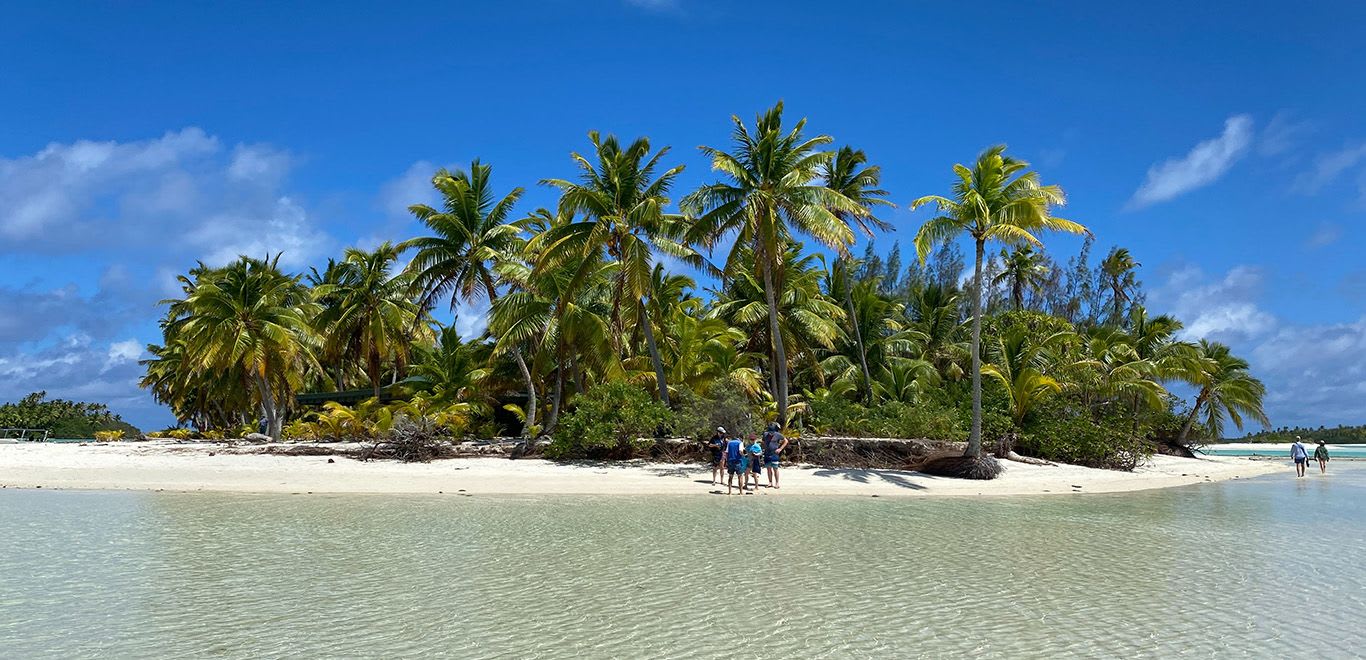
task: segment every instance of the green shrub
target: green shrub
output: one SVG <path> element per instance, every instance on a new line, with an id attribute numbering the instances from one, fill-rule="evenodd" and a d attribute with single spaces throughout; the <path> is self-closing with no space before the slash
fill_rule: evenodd
<path id="1" fill-rule="evenodd" d="M 1025 433 L 1021 434 L 1017 448 L 1022 453 L 1050 460 L 1106 469 L 1132 470 L 1152 453 L 1153 447 L 1141 433 L 1134 433 L 1132 418 L 1122 414 L 1112 414 L 1096 419 L 1085 411 L 1072 411 L 1061 405 L 1044 413 L 1034 416 Z"/>
<path id="2" fill-rule="evenodd" d="M 879 403 L 871 408 L 840 398 L 831 398 L 810 403 L 809 423 L 813 431 L 823 434 L 857 437 L 914 438 L 949 441 L 958 441 L 967 437 L 956 411 L 931 400 L 915 404 L 896 402 Z"/>
<path id="3" fill-rule="evenodd" d="M 552 442 L 545 451 L 548 457 L 557 459 L 576 458 L 628 458 L 642 447 L 634 441 L 643 438 L 653 438 L 672 424 L 673 416 L 669 410 L 640 388 L 624 383 L 609 383 L 595 387 L 574 400 L 575 408 L 563 418 Z"/>
<path id="4" fill-rule="evenodd" d="M 711 385 L 703 397 L 685 389 L 674 397 L 677 409 L 673 429 L 674 435 L 700 440 L 708 439 L 718 426 L 726 428 L 729 433 L 742 435 L 757 434 L 762 428 L 762 414 L 753 404 L 746 393 L 736 384 L 728 380 L 722 380 Z"/>

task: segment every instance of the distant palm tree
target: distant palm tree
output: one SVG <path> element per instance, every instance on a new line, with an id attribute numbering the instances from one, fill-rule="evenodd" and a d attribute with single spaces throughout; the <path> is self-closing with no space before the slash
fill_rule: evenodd
<path id="1" fill-rule="evenodd" d="M 836 208 L 831 211 L 847 223 L 857 226 L 870 238 L 873 234 L 869 226 L 884 230 L 892 228 L 889 224 L 877 218 L 873 213 L 873 209 L 878 206 L 893 207 L 892 203 L 884 198 L 888 192 L 879 188 L 881 175 L 879 166 L 861 167 L 867 163 L 867 156 L 861 151 L 845 146 L 840 148 L 824 170 L 823 177 L 826 186 L 862 207 L 866 213 L 852 214 Z M 850 272 L 854 266 L 851 260 L 840 258 L 834 263 L 834 270 L 840 274 L 843 281 L 843 300 L 849 317 L 849 324 L 853 331 L 864 384 L 863 399 L 870 404 L 875 394 L 862 329 L 852 297 L 853 288 Z M 898 277 L 900 273 L 892 273 L 892 277 Z"/>
<path id="2" fill-rule="evenodd" d="M 1004 269 L 993 280 L 992 285 L 1008 284 L 1014 309 L 1022 310 L 1026 291 L 1037 290 L 1045 281 L 1050 271 L 1045 257 L 1035 251 L 1032 245 L 1025 244 L 1008 251 L 1003 248 L 1001 255 Z"/>
<path id="3" fill-rule="evenodd" d="M 684 208 L 697 218 L 689 231 L 689 243 L 714 248 L 726 235 L 738 234 L 723 271 L 729 277 L 751 265 L 763 287 L 766 302 L 774 372 L 777 422 L 786 425 L 788 402 L 788 359 L 780 327 L 778 294 L 782 287 L 784 253 L 794 230 L 844 254 L 854 240 L 853 230 L 837 213 L 863 215 L 866 210 L 856 202 L 818 182 L 834 154 L 819 149 L 833 141 L 829 136 L 804 137 L 805 119 L 799 121 L 788 130 L 782 126 L 782 102 L 757 117 L 753 131 L 734 115 L 731 153 L 704 146 L 700 150 L 711 159 L 713 169 L 724 174 L 728 181 L 706 185 L 684 198 Z M 740 258 L 747 253 L 753 261 Z"/>
<path id="4" fill-rule="evenodd" d="M 1028 170 L 1028 163 L 1004 155 L 1005 145 L 998 145 L 988 149 L 980 155 L 972 168 L 959 164 L 953 167 L 958 179 L 953 186 L 953 199 L 935 195 L 918 198 L 911 205 L 912 209 L 933 203 L 941 214 L 926 222 L 919 230 L 915 239 L 918 255 L 922 262 L 934 246 L 961 233 L 971 236 L 975 245 L 972 311 L 972 369 L 973 417 L 966 456 L 977 458 L 981 451 L 981 363 L 982 269 L 986 242 L 999 241 L 1010 245 L 1041 244 L 1033 232 L 1048 230 L 1082 233 L 1087 231 L 1084 226 L 1052 215 L 1052 208 L 1065 203 L 1064 193 L 1058 185 L 1041 185 L 1037 173 Z"/>
<path id="5" fill-rule="evenodd" d="M 1128 249 L 1116 246 L 1101 263 L 1100 269 L 1107 286 L 1111 291 L 1111 324 L 1118 325 L 1124 320 L 1124 306 L 1133 299 L 1130 292 L 1138 287 L 1134 272 L 1141 265 L 1133 258 Z"/>
<path id="6" fill-rule="evenodd" d="M 473 302 L 485 296 L 491 305 L 497 302 L 499 278 L 495 267 L 521 250 L 520 227 L 508 222 L 512 209 L 523 193 L 523 188 L 516 188 L 501 198 L 495 199 L 491 184 L 491 167 L 475 159 L 468 172 L 439 170 L 433 178 L 433 186 L 443 197 L 441 211 L 423 204 L 411 206 L 410 211 L 436 235 L 410 239 L 400 244 L 400 249 L 417 251 L 408 267 L 414 286 L 423 292 L 420 305 L 428 309 L 437 301 L 449 296 L 452 311 L 459 300 Z M 511 351 L 523 378 L 528 398 L 527 415 L 522 434 L 529 435 L 536 422 L 536 386 L 520 348 L 514 347 Z"/>
<path id="7" fill-rule="evenodd" d="M 314 324 L 324 336 L 324 353 L 344 360 L 363 361 L 371 383 L 373 396 L 378 399 L 381 392 L 381 365 L 387 360 L 394 364 L 396 376 L 404 370 L 409 353 L 408 347 L 417 340 L 431 341 L 432 335 L 425 311 L 412 297 L 411 274 L 392 272 L 401 251 L 388 241 L 370 252 L 354 248 L 347 249 L 343 260 L 329 267 L 327 281 L 314 286 L 313 295 L 323 307 Z"/>
<path id="8" fill-rule="evenodd" d="M 1178 442 L 1183 442 L 1188 438 L 1197 417 L 1203 413 L 1206 430 L 1216 439 L 1223 436 L 1225 418 L 1230 419 L 1239 430 L 1243 429 L 1243 418 L 1248 417 L 1265 426 L 1270 425 L 1262 404 L 1266 389 L 1261 381 L 1251 375 L 1247 361 L 1232 355 L 1228 347 L 1220 343 L 1201 340 L 1197 348 L 1202 365 L 1190 375 L 1189 382 L 1199 388 L 1195 401 L 1178 437 Z"/>

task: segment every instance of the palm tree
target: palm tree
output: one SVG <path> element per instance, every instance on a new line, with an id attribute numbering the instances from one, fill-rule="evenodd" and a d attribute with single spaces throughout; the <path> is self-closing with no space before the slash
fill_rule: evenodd
<path id="1" fill-rule="evenodd" d="M 824 271 L 817 262 L 817 255 L 802 255 L 799 245 L 790 245 L 783 251 L 780 269 L 785 275 L 781 281 L 782 288 L 775 292 L 776 311 L 771 307 L 764 284 L 758 281 L 753 273 L 739 271 L 718 294 L 710 314 L 742 330 L 750 340 L 747 350 L 758 351 L 761 346 L 779 344 L 791 349 L 794 363 L 817 365 L 817 351 L 831 349 L 841 333 L 840 326 L 844 313 L 838 304 L 823 294 L 820 286 Z M 778 381 L 786 377 L 786 362 L 770 362 L 771 392 L 782 391 Z M 768 335 L 772 332 L 771 320 L 774 316 L 779 320 L 777 338 Z M 750 256 L 742 249 L 739 258 L 746 259 Z"/>
<path id="2" fill-rule="evenodd" d="M 392 274 L 400 250 L 387 241 L 372 252 L 348 247 L 343 261 L 332 263 L 324 282 L 313 287 L 313 295 L 323 308 L 314 323 L 324 335 L 324 354 L 335 359 L 364 361 L 375 399 L 380 397 L 382 364 L 387 360 L 395 365 L 395 374 L 402 372 L 407 362 L 409 347 L 415 340 L 430 340 L 432 333 L 425 322 L 425 309 L 417 304 L 411 296 L 411 275 L 407 273 Z"/>
<path id="3" fill-rule="evenodd" d="M 753 131 L 733 115 L 732 153 L 704 146 L 699 149 L 712 160 L 712 167 L 729 180 L 705 185 L 682 200 L 684 209 L 697 218 L 688 233 L 689 243 L 714 248 L 726 235 L 738 234 L 723 269 L 724 276 L 734 277 L 749 264 L 762 284 L 766 302 L 775 379 L 777 422 L 786 425 L 788 402 L 788 363 L 778 315 L 784 253 L 794 230 L 844 254 L 854 241 L 853 230 L 836 212 L 858 217 L 866 213 L 864 207 L 824 185 L 815 185 L 834 155 L 819 149 L 833 141 L 829 136 L 804 137 L 805 119 L 799 121 L 788 131 L 782 126 L 782 102 L 757 117 Z M 741 255 L 752 255 L 753 262 L 744 262 Z"/>
<path id="4" fill-rule="evenodd" d="M 1226 416 L 1239 429 L 1243 429 L 1243 418 L 1248 417 L 1265 426 L 1270 424 L 1262 406 L 1265 388 L 1262 382 L 1251 375 L 1247 361 L 1232 355 L 1227 345 L 1201 340 L 1197 348 L 1202 364 L 1189 378 L 1189 382 L 1199 388 L 1195 401 L 1177 439 L 1179 443 L 1184 442 L 1189 435 L 1196 419 L 1203 411 L 1206 430 L 1214 437 L 1222 437 Z"/>
<path id="5" fill-rule="evenodd" d="M 569 217 L 583 212 L 585 220 L 561 225 L 538 238 L 545 243 L 542 260 L 534 266 L 537 274 L 575 258 L 580 264 L 569 285 L 570 292 L 583 285 L 584 278 L 598 269 L 602 258 L 617 262 L 611 297 L 611 316 L 614 346 L 622 353 L 623 323 L 621 309 L 625 304 L 642 329 L 655 372 L 660 400 L 668 406 L 669 398 L 666 376 L 651 323 L 645 317 L 655 250 L 697 264 L 697 254 L 677 240 L 683 231 L 681 215 L 664 213 L 672 183 L 685 166 L 676 166 L 654 176 L 660 159 L 670 150 L 666 147 L 651 155 L 649 139 L 639 138 L 623 149 L 614 135 L 603 138 L 595 130 L 588 134 L 595 151 L 596 163 L 577 153 L 571 154 L 581 171 L 579 183 L 554 178 L 542 181 L 561 190 L 560 213 Z"/>
<path id="6" fill-rule="evenodd" d="M 826 186 L 862 207 L 866 213 L 858 214 L 847 213 L 839 209 L 831 209 L 835 214 L 847 223 L 856 224 L 869 238 L 873 235 L 869 225 L 884 230 L 892 228 L 889 224 L 875 217 L 872 211 L 875 206 L 895 206 L 885 198 L 887 191 L 880 189 L 880 166 L 861 167 L 868 162 L 865 153 L 845 145 L 837 151 L 834 157 L 824 169 L 823 178 Z M 841 258 L 836 260 L 834 267 L 842 276 L 844 301 L 856 343 L 864 385 L 864 400 L 870 404 L 874 395 L 872 375 L 868 366 L 867 352 L 858 315 L 853 302 L 850 270 L 854 267 L 850 260 Z M 892 273 L 893 278 L 900 273 Z"/>
<path id="7" fill-rule="evenodd" d="M 1027 290 L 1036 290 L 1045 282 L 1050 270 L 1044 256 L 1036 252 L 1032 245 L 1025 244 L 1008 251 L 1003 249 L 1001 253 L 1004 270 L 993 279 L 993 286 L 1008 282 L 1014 310 L 1023 310 L 1024 298 Z"/>
<path id="8" fill-rule="evenodd" d="M 1041 184 L 1037 173 L 1028 170 L 1028 163 L 1004 155 L 1005 145 L 997 145 L 980 154 L 972 169 L 959 163 L 953 167 L 959 181 L 954 182 L 952 199 L 935 195 L 918 198 L 911 205 L 912 210 L 931 203 L 936 205 L 940 214 L 925 223 L 915 237 L 917 252 L 922 264 L 932 247 L 958 234 L 967 233 L 975 243 L 975 264 L 972 296 L 972 377 L 973 417 L 966 456 L 977 458 L 981 451 L 981 364 L 982 268 L 986 242 L 999 241 L 1010 245 L 1041 244 L 1033 233 L 1048 230 L 1082 233 L 1088 231 L 1082 225 L 1052 215 L 1052 207 L 1065 204 L 1065 195 L 1059 186 Z"/>
<path id="9" fill-rule="evenodd" d="M 1141 264 L 1135 261 L 1127 248 L 1115 247 L 1100 264 L 1100 270 L 1107 286 L 1111 291 L 1111 323 L 1117 325 L 1124 319 L 1124 307 L 1131 299 L 1130 292 L 1138 286 L 1134 272 Z"/>
<path id="10" fill-rule="evenodd" d="M 1061 385 L 1055 378 L 1047 373 L 1051 362 L 1050 346 L 1065 340 L 1062 335 L 1051 335 L 1038 341 L 1031 337 L 1028 329 L 1021 325 L 1012 325 L 994 339 L 988 351 L 990 362 L 982 367 L 984 373 L 1000 382 L 1006 393 L 1012 419 L 1017 428 L 1021 426 L 1026 415 L 1046 397 L 1061 391 Z"/>
<path id="11" fill-rule="evenodd" d="M 436 235 L 410 239 L 399 245 L 401 250 L 414 249 L 418 250 L 408 268 L 415 287 L 424 292 L 420 305 L 428 309 L 438 300 L 449 296 L 452 310 L 460 299 L 472 303 L 485 296 L 492 307 L 498 300 L 498 277 L 494 266 L 521 250 L 520 227 L 507 223 L 512 210 L 524 191 L 520 187 L 495 200 L 491 184 L 491 167 L 475 159 L 468 172 L 439 170 L 433 178 L 433 186 L 442 196 L 442 211 L 420 203 L 409 210 Z M 518 346 L 510 349 L 523 378 L 528 398 L 527 417 L 523 430 L 523 435 L 529 435 L 536 422 L 536 389 L 530 370 Z"/>
<path id="12" fill-rule="evenodd" d="M 240 368 L 245 383 L 255 390 L 254 402 L 259 405 L 271 439 L 280 439 L 286 406 L 302 380 L 305 368 L 314 362 L 312 353 L 313 339 L 307 319 L 313 311 L 308 291 L 301 285 L 299 277 L 286 275 L 279 270 L 277 254 L 273 259 L 261 260 L 244 257 L 223 269 L 202 274 L 192 292 L 183 300 L 172 303 L 172 311 L 177 317 L 174 330 L 185 342 L 186 356 L 199 372 Z"/>

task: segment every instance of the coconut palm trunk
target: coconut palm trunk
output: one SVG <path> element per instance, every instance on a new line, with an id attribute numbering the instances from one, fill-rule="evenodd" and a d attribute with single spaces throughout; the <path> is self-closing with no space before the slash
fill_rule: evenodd
<path id="1" fill-rule="evenodd" d="M 1178 436 L 1177 441 L 1180 445 L 1184 443 L 1192 429 L 1199 412 L 1200 408 L 1204 403 L 1208 393 L 1206 390 L 1202 390 L 1197 397 L 1195 403 L 1186 419 Z"/>
<path id="2" fill-rule="evenodd" d="M 262 410 L 267 426 L 267 435 L 273 440 L 278 440 L 282 432 L 282 421 L 272 389 L 264 377 L 258 376 L 255 379 L 262 403 Z"/>
<path id="3" fill-rule="evenodd" d="M 670 405 L 667 381 L 664 366 L 657 345 L 651 321 L 645 304 L 642 300 L 638 306 L 641 325 L 656 375 L 660 401 L 666 406 Z"/>
<path id="4" fill-rule="evenodd" d="M 982 437 L 981 343 L 982 285 L 982 272 L 985 243 L 980 237 L 976 242 L 972 310 L 973 315 L 971 351 L 972 355 L 972 418 L 967 450 L 964 455 L 975 458 L 980 456 Z"/>
<path id="5" fill-rule="evenodd" d="M 846 270 L 845 277 L 846 281 L 845 296 L 846 308 L 854 330 L 857 351 L 858 351 L 865 390 L 863 397 L 866 403 L 871 404 L 873 396 L 873 386 L 870 371 L 868 366 L 866 350 L 856 309 L 853 302 L 850 278 Z"/>
<path id="6" fill-rule="evenodd" d="M 516 363 L 523 378 L 528 397 L 522 434 L 525 438 L 531 435 L 536 422 L 537 401 L 535 385 L 531 372 L 522 354 L 520 347 L 513 347 L 512 352 Z M 491 307 L 496 304 L 498 298 L 491 279 L 485 279 L 485 286 Z"/>
<path id="7" fill-rule="evenodd" d="M 774 370 L 776 389 L 774 393 L 777 406 L 777 421 L 780 426 L 786 426 L 787 419 L 788 389 L 787 359 L 780 328 L 778 316 L 778 305 L 776 297 L 772 263 L 767 254 L 762 258 L 764 277 L 765 298 L 767 305 L 771 338 L 775 363 Z"/>

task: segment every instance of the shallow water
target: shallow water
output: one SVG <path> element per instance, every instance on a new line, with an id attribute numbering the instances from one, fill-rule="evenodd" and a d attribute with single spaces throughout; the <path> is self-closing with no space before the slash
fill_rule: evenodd
<path id="1" fill-rule="evenodd" d="M 1100 657 L 1350 657 L 1366 651 L 1360 615 L 1366 608 L 1366 464 L 1300 480 L 1286 475 L 1144 493 L 987 499 L 624 497 L 309 496 L 0 490 L 0 656 L 17 658 L 496 657 Z"/>

